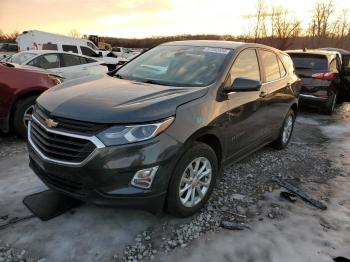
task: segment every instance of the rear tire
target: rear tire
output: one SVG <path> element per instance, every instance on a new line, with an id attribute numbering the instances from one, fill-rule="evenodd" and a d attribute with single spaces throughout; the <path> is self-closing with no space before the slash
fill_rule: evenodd
<path id="1" fill-rule="evenodd" d="M 275 149 L 280 150 L 281 150 L 287 147 L 291 138 L 294 127 L 295 119 L 296 116 L 294 111 L 291 109 L 290 109 L 287 114 L 285 118 L 282 126 L 280 130 L 279 137 L 271 144 Z"/>
<path id="2" fill-rule="evenodd" d="M 212 192 L 218 172 L 218 163 L 217 157 L 213 149 L 206 144 L 199 142 L 194 142 L 180 159 L 175 168 L 169 184 L 167 199 L 166 210 L 176 216 L 181 217 L 187 217 L 192 215 L 199 211 L 208 200 Z"/>
<path id="3" fill-rule="evenodd" d="M 328 115 L 332 115 L 333 113 L 337 102 L 338 94 L 336 91 L 329 99 L 326 103 L 325 107 L 324 108 L 324 112 Z"/>
<path id="4" fill-rule="evenodd" d="M 13 119 L 13 125 L 15 133 L 19 136 L 26 139 L 27 137 L 27 126 L 31 116 L 37 96 L 31 96 L 19 101 L 18 101 L 15 107 L 15 109 Z"/>

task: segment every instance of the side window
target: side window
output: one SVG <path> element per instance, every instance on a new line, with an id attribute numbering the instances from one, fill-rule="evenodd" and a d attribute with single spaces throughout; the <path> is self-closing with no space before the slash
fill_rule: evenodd
<path id="1" fill-rule="evenodd" d="M 66 54 L 62 54 L 63 62 L 63 66 L 66 67 L 79 65 L 81 64 L 80 57 L 75 55 Z"/>
<path id="2" fill-rule="evenodd" d="M 336 59 L 333 59 L 330 63 L 329 67 L 331 72 L 338 73 L 337 64 L 337 63 Z"/>
<path id="3" fill-rule="evenodd" d="M 278 58 L 278 62 L 280 71 L 280 76 L 281 78 L 285 76 L 287 73 L 283 63 L 282 62 L 280 58 Z"/>
<path id="4" fill-rule="evenodd" d="M 62 47 L 63 51 L 68 52 L 78 53 L 78 49 L 77 46 L 71 45 L 62 45 Z"/>
<path id="5" fill-rule="evenodd" d="M 289 55 L 285 54 L 282 54 L 282 59 L 284 64 L 289 72 L 291 73 L 295 71 L 294 66 L 293 60 L 291 59 Z"/>
<path id="6" fill-rule="evenodd" d="M 45 54 L 47 55 L 42 55 L 34 59 L 27 64 L 29 65 L 45 69 L 50 69 L 57 68 L 61 67 L 59 56 L 58 54 Z"/>
<path id="7" fill-rule="evenodd" d="M 272 52 L 263 50 L 259 50 L 260 53 L 262 61 L 262 65 L 263 65 L 266 76 L 266 82 L 268 82 L 280 79 L 281 78 L 280 74 L 279 63 L 276 54 L 275 54 Z"/>
<path id="8" fill-rule="evenodd" d="M 58 49 L 57 44 L 47 43 L 45 44 L 43 44 L 42 49 L 43 50 L 55 50 L 57 51 Z"/>
<path id="9" fill-rule="evenodd" d="M 232 67 L 230 71 L 230 75 L 231 77 L 230 82 L 231 86 L 233 82 L 238 77 L 254 80 L 260 81 L 260 74 L 259 65 L 256 52 L 254 49 L 249 49 L 243 51 L 239 54 Z"/>
<path id="10" fill-rule="evenodd" d="M 97 57 L 98 55 L 91 49 L 87 47 L 81 46 L 80 46 L 82 54 L 88 56 L 93 57 Z"/>

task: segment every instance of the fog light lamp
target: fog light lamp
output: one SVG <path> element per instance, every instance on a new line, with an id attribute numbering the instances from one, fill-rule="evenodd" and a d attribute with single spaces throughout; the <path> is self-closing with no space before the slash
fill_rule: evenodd
<path id="1" fill-rule="evenodd" d="M 131 181 L 131 183 L 133 186 L 145 189 L 149 189 L 150 188 L 152 184 L 156 173 L 159 167 L 160 166 L 155 166 L 155 167 L 144 169 L 137 171 Z"/>

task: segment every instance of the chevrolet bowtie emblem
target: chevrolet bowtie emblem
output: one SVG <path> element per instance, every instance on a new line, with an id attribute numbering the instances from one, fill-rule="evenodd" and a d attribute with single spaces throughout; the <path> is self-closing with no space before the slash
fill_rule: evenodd
<path id="1" fill-rule="evenodd" d="M 57 126 L 58 124 L 58 122 L 53 121 L 55 120 L 50 119 L 46 119 L 45 122 L 47 126 L 47 127 L 52 128 Z"/>

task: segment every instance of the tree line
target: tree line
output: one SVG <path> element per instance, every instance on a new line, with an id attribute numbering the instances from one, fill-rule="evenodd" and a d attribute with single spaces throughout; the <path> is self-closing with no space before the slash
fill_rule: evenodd
<path id="1" fill-rule="evenodd" d="M 294 14 L 280 5 L 268 5 L 265 0 L 257 0 L 255 10 L 250 14 L 242 16 L 246 23 L 245 33 L 239 36 L 229 35 L 216 35 L 212 34 L 164 36 L 143 38 L 144 39 L 128 38 L 101 37 L 100 41 L 116 46 L 139 48 L 149 48 L 165 42 L 184 40 L 223 40 L 253 42 L 265 44 L 284 50 L 298 48 L 314 48 L 331 46 L 350 50 L 350 9 L 337 10 L 332 0 L 325 2 L 324 1 L 316 3 L 312 11 L 310 12 L 309 23 L 306 28 L 302 28 L 302 21 Z M 14 32 L 10 34 L 4 34 L 0 29 L 0 42 L 14 42 L 19 32 Z M 69 32 L 69 35 L 76 37 L 81 37 L 80 32 L 74 29 Z"/>

